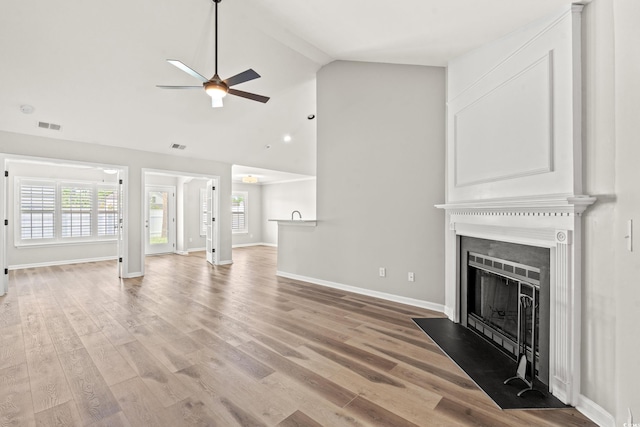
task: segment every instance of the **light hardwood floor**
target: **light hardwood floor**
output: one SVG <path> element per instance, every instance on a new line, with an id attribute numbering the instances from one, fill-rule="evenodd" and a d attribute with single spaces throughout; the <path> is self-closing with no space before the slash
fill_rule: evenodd
<path id="1" fill-rule="evenodd" d="M 0 426 L 8 426 L 300 426 L 563 426 L 594 425 L 575 410 L 501 411 L 413 323 L 410 317 L 441 317 L 439 313 L 282 278 L 275 277 L 276 249 L 268 247 L 234 249 L 234 265 L 213 267 L 206 264 L 202 254 L 148 257 L 144 278 L 118 281 L 113 261 L 11 271 L 9 294 L 0 298 Z"/>

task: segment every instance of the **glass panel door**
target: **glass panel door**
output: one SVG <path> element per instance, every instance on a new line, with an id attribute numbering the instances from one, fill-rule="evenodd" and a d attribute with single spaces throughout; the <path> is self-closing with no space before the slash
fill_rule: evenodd
<path id="1" fill-rule="evenodd" d="M 146 254 L 174 253 L 175 245 L 175 189 L 171 187 L 147 187 L 146 192 L 146 218 L 145 222 L 146 232 Z"/>

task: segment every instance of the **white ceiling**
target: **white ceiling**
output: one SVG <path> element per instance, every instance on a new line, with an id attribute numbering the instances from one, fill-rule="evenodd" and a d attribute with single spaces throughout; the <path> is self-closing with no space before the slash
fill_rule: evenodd
<path id="1" fill-rule="evenodd" d="M 314 176 L 315 170 L 316 121 L 306 117 L 315 113 L 315 72 L 322 66 L 336 59 L 442 66 L 450 59 L 523 26 L 568 4 L 567 0 L 429 0 L 369 1 L 321 0 L 223 0 L 220 6 L 219 73 L 223 79 L 252 67 L 263 77 L 235 88 L 272 97 L 267 105 L 228 95 L 223 109 L 212 109 L 205 92 L 159 90 L 155 85 L 195 85 L 199 82 L 167 63 L 165 59 L 178 59 L 208 77 L 213 74 L 213 5 L 211 0 L 113 0 L 108 2 L 91 0 L 1 0 L 0 11 L 0 130 L 152 151 Z M 60 132 L 36 128 L 37 120 L 63 125 Z M 32 114 L 23 114 L 19 107 L 26 103 L 36 108 Z M 169 149 L 172 142 L 188 146 L 184 151 Z M 292 141 L 284 143 L 283 135 L 291 135 Z"/>

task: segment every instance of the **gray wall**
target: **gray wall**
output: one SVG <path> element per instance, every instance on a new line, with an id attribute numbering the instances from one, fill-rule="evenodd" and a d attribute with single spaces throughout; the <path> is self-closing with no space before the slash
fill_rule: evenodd
<path id="1" fill-rule="evenodd" d="M 262 218 L 263 190 L 263 186 L 255 184 L 247 184 L 232 182 L 232 191 L 243 191 L 248 193 L 247 207 L 248 213 L 248 233 L 232 233 L 232 238 L 233 246 L 238 246 L 258 244 L 263 243 L 263 223 Z"/>
<path id="2" fill-rule="evenodd" d="M 141 236 L 141 229 L 143 221 L 142 196 L 142 169 L 166 170 L 220 177 L 219 191 L 220 197 L 220 255 L 219 260 L 223 262 L 231 260 L 231 216 L 230 212 L 231 176 L 231 165 L 223 163 L 192 158 L 145 152 L 129 149 L 55 139 L 5 132 L 0 132 L 0 153 L 12 155 L 20 155 L 124 166 L 128 167 L 128 197 L 127 201 L 128 227 L 128 269 L 124 274 L 135 275 L 142 271 L 143 261 L 143 242 Z"/>
<path id="3" fill-rule="evenodd" d="M 293 211 L 298 210 L 301 214 L 303 219 L 316 219 L 316 179 L 310 179 L 308 180 L 267 184 L 263 185 L 263 203 L 262 208 L 263 238 L 263 242 L 267 244 L 274 245 L 278 245 L 278 224 L 268 219 L 290 219 Z"/>
<path id="4" fill-rule="evenodd" d="M 336 61 L 322 68 L 317 75 L 318 136 L 317 145 L 317 227 L 281 226 L 279 237 L 278 270 L 287 273 L 439 304 L 444 304 L 444 213 L 433 206 L 444 201 L 445 127 L 445 68 Z M 387 267 L 387 278 L 378 277 L 378 267 Z M 415 272 L 415 282 L 407 282 L 408 271 Z"/>

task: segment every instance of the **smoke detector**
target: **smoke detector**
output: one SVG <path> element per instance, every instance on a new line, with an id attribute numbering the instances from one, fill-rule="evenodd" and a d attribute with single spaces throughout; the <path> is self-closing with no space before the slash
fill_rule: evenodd
<path id="1" fill-rule="evenodd" d="M 34 111 L 35 110 L 33 106 L 26 104 L 20 106 L 20 111 L 25 114 L 32 114 Z"/>

